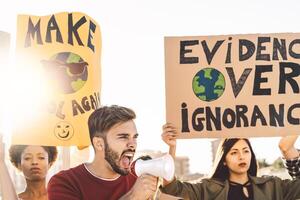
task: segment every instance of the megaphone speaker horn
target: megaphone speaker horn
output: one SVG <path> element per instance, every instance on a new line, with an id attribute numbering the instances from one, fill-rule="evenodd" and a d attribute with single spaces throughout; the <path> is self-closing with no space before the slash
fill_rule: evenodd
<path id="1" fill-rule="evenodd" d="M 166 179 L 167 181 L 171 181 L 173 179 L 175 171 L 174 161 L 171 155 L 168 154 L 164 155 L 164 156 L 149 160 L 143 160 L 139 159 L 133 163 L 132 168 L 132 172 L 138 176 L 139 176 L 143 174 L 148 174 Z"/>

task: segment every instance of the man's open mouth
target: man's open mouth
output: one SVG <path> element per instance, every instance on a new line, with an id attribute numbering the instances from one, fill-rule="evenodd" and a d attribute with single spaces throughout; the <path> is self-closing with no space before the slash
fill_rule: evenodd
<path id="1" fill-rule="evenodd" d="M 132 151 L 127 151 L 123 153 L 120 160 L 121 161 L 121 165 L 125 168 L 126 168 L 126 169 L 130 167 L 130 163 L 132 162 L 134 156 L 134 152 Z"/>

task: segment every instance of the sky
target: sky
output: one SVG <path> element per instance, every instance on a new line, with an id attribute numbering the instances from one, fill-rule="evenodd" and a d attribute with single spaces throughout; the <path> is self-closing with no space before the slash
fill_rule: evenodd
<path id="1" fill-rule="evenodd" d="M 148 149 L 153 150 L 168 151 L 167 147 L 161 140 L 161 127 L 165 122 L 164 36 L 194 36 L 261 33 L 299 32 L 300 28 L 298 24 L 300 2 L 296 1 L 264 1 L 258 0 L 244 1 L 186 0 L 182 1 L 176 0 L 165 0 L 155 1 L 134 0 L 118 1 L 112 0 L 108 1 L 74 0 L 49 0 L 37 1 L 29 0 L 23 1 L 11 0 L 0 6 L 0 30 L 13 33 L 16 26 L 16 14 L 45 15 L 61 12 L 83 12 L 97 21 L 101 28 L 102 40 L 102 49 L 101 60 L 102 72 L 101 101 L 103 105 L 115 104 L 129 107 L 135 110 L 137 115 L 136 122 L 139 134 L 138 150 Z M 177 155 L 190 157 L 190 172 L 208 173 L 211 166 L 210 140 L 202 139 L 195 139 L 191 140 L 180 140 L 178 144 Z M 254 149 L 258 158 L 265 158 L 270 162 L 280 156 L 278 148 L 278 138 L 260 138 L 252 140 Z"/>

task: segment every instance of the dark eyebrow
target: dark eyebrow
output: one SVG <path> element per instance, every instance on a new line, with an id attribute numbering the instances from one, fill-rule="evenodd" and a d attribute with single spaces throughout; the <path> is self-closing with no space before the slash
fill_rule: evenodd
<path id="1" fill-rule="evenodd" d="M 128 136 L 130 135 L 128 133 L 120 133 L 116 135 L 119 137 L 120 137 L 123 136 L 121 137 Z"/>
<path id="2" fill-rule="evenodd" d="M 116 137 L 127 137 L 131 134 L 125 133 L 120 133 L 116 135 L 118 136 Z M 137 132 L 134 136 L 134 137 L 138 137 L 139 134 Z"/>
<path id="3" fill-rule="evenodd" d="M 249 147 L 246 147 L 242 148 L 242 150 L 249 149 L 251 149 Z M 237 149 L 231 149 L 231 151 L 235 150 L 239 150 Z"/>

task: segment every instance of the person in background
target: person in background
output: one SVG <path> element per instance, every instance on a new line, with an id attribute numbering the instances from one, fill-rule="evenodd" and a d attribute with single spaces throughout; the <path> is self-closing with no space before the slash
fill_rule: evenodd
<path id="1" fill-rule="evenodd" d="M 165 181 L 162 191 L 168 194 L 182 197 L 185 199 L 226 200 L 260 200 L 264 199 L 273 200 L 294 200 L 300 198 L 300 179 L 298 178 L 291 180 L 281 180 L 280 178 L 271 176 L 263 177 L 257 177 L 257 167 L 258 169 L 256 158 L 249 140 L 245 138 L 232 138 L 230 139 L 223 139 L 220 144 L 217 152 L 212 175 L 210 178 L 204 179 L 197 183 L 191 183 L 179 181 L 175 178 L 170 182 Z M 176 149 L 176 141 L 178 134 L 178 132 L 174 125 L 168 123 L 163 126 L 162 140 L 169 146 L 169 153 L 175 157 Z M 290 147 L 293 142 L 289 142 L 289 147 Z M 294 148 L 289 148 L 289 152 Z M 299 166 L 295 166 L 299 171 Z M 289 162 L 289 156 L 286 162 Z"/>
<path id="2" fill-rule="evenodd" d="M 26 183 L 26 187 L 24 191 L 17 195 L 19 200 L 47 200 L 46 179 L 47 173 L 49 169 L 53 164 L 57 157 L 57 151 L 56 147 L 43 146 L 23 145 L 12 145 L 9 150 L 10 160 L 13 165 L 20 171 L 22 172 L 25 178 Z M 12 200 L 17 199 L 15 190 L 11 179 L 8 173 L 7 167 L 4 161 L 4 146 L 1 138 L 1 152 L 0 163 L 1 169 L 0 182 L 2 190 L 3 199 Z"/>
<path id="3" fill-rule="evenodd" d="M 134 199 L 145 200 L 153 197 L 157 187 L 157 177 L 145 174 L 137 177 L 130 173 L 130 166 L 136 151 L 138 134 L 134 121 L 136 115 L 131 109 L 124 107 L 114 105 L 112 106 L 104 106 L 94 111 L 90 116 L 88 120 L 88 124 L 91 143 L 95 153 L 94 160 L 90 163 L 84 163 L 76 167 L 60 172 L 52 177 L 48 185 L 48 194 L 49 200 L 96 200 L 103 199 L 107 200 L 128 199 L 132 200 Z"/>
<path id="4" fill-rule="evenodd" d="M 46 178 L 48 171 L 53 164 L 57 158 L 57 148 L 52 146 L 46 146 L 24 145 L 12 145 L 9 150 L 10 160 L 13 165 L 19 170 L 23 173 L 26 182 L 26 186 L 25 190 L 18 195 L 19 199 L 24 200 L 48 200 L 46 185 Z"/>

